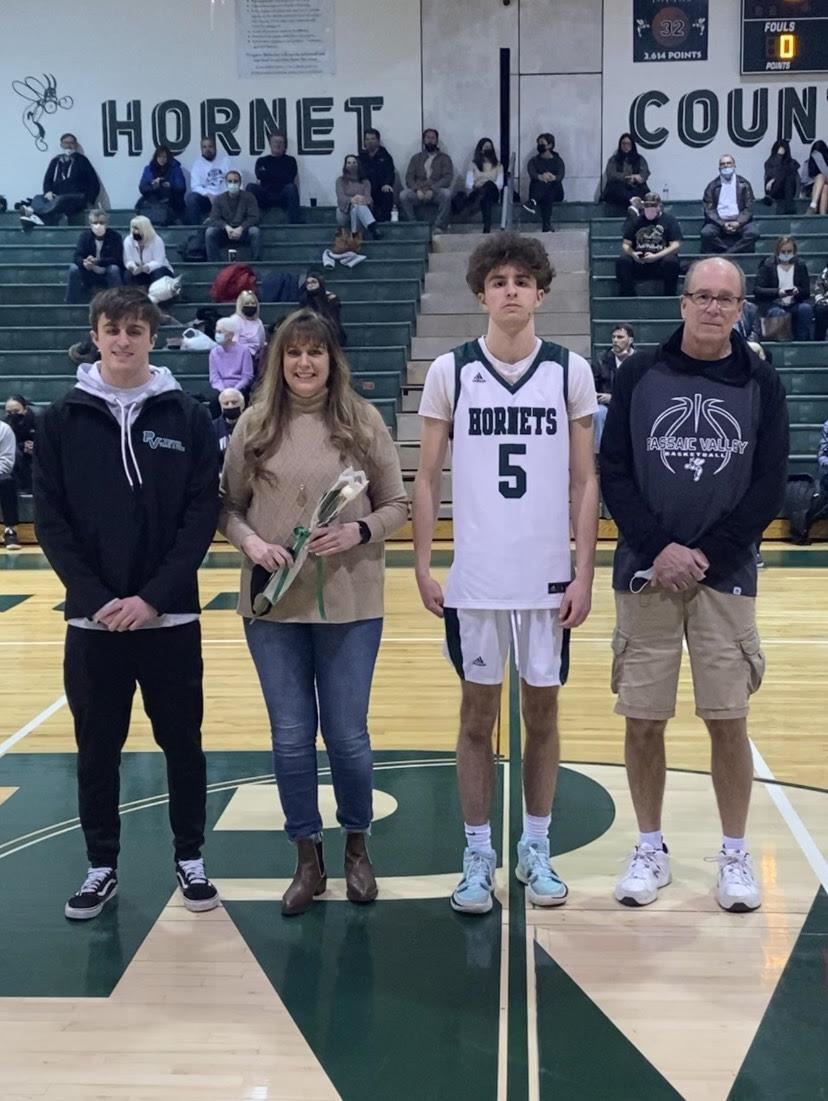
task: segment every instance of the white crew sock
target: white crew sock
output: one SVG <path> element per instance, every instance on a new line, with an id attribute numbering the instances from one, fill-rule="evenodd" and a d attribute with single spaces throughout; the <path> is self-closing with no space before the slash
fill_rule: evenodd
<path id="1" fill-rule="evenodd" d="M 647 844 L 657 851 L 662 851 L 663 847 L 663 835 L 661 831 L 656 831 L 652 832 L 641 832 L 639 835 L 639 845 Z"/>
<path id="2" fill-rule="evenodd" d="M 491 841 L 491 826 L 490 821 L 480 825 L 470 825 L 464 822 L 464 827 L 467 847 L 473 851 L 481 852 L 487 854 L 493 853 L 493 849 Z"/>
<path id="3" fill-rule="evenodd" d="M 723 836 L 722 845 L 722 851 L 742 852 L 746 852 L 747 850 L 745 838 L 732 838 L 734 837 Z"/>
<path id="4" fill-rule="evenodd" d="M 525 844 L 532 841 L 542 841 L 547 840 L 551 821 L 551 815 L 547 816 L 533 816 L 528 814 L 524 814 L 524 823 L 523 832 L 520 843 Z"/>

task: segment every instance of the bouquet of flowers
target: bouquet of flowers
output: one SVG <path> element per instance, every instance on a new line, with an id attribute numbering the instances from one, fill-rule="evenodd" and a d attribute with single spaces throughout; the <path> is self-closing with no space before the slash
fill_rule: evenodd
<path id="1" fill-rule="evenodd" d="M 364 471 L 349 467 L 342 471 L 332 486 L 321 497 L 307 526 L 297 525 L 293 530 L 292 542 L 288 550 L 292 559 L 291 565 L 282 567 L 271 575 L 265 587 L 253 600 L 253 612 L 255 617 L 267 614 L 286 592 L 304 563 L 308 553 L 308 543 L 317 529 L 331 524 L 347 505 L 367 489 L 368 481 Z M 317 561 L 317 600 L 321 617 L 326 618 L 323 595 L 323 582 L 324 562 L 320 557 Z"/>

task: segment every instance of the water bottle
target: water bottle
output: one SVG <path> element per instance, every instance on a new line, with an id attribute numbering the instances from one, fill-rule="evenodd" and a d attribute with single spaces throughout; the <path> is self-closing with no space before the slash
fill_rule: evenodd
<path id="1" fill-rule="evenodd" d="M 662 194 L 662 201 L 665 205 L 670 201 L 670 192 L 669 185 L 665 184 L 662 189 L 661 196 Z"/>
<path id="2" fill-rule="evenodd" d="M 399 212 L 397 206 L 393 204 L 391 212 L 390 219 L 392 223 L 399 223 Z"/>

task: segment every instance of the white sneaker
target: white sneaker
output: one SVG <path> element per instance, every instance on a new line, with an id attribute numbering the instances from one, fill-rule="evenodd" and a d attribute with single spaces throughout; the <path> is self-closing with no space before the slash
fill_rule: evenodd
<path id="1" fill-rule="evenodd" d="M 20 219 L 21 224 L 25 226 L 45 226 L 44 220 L 34 213 L 29 215 L 21 216 Z"/>
<path id="2" fill-rule="evenodd" d="M 626 906 L 643 906 L 652 903 L 657 897 L 659 889 L 669 884 L 671 880 L 669 855 L 666 848 L 659 852 L 647 843 L 636 846 L 625 873 L 619 879 L 614 892 L 615 899 Z"/>
<path id="3" fill-rule="evenodd" d="M 750 856 L 747 852 L 726 850 L 722 850 L 716 858 L 719 865 L 719 872 L 716 893 L 717 901 L 720 907 L 730 912 L 749 912 L 757 909 L 761 904 L 761 892 L 754 875 Z"/>

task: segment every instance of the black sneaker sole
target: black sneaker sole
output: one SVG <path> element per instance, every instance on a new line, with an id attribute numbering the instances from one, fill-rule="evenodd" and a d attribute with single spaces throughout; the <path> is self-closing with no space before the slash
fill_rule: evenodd
<path id="1" fill-rule="evenodd" d="M 206 912 L 218 908 L 221 904 L 221 900 L 218 892 L 213 898 L 198 900 L 187 899 L 182 892 L 182 897 L 185 908 L 189 911 L 195 913 Z"/>
<path id="2" fill-rule="evenodd" d="M 67 919 L 74 921 L 83 921 L 93 919 L 100 915 L 105 906 L 117 895 L 118 889 L 117 884 L 104 899 L 96 906 L 88 908 L 76 909 L 71 907 L 68 902 L 65 904 L 64 914 Z"/>

